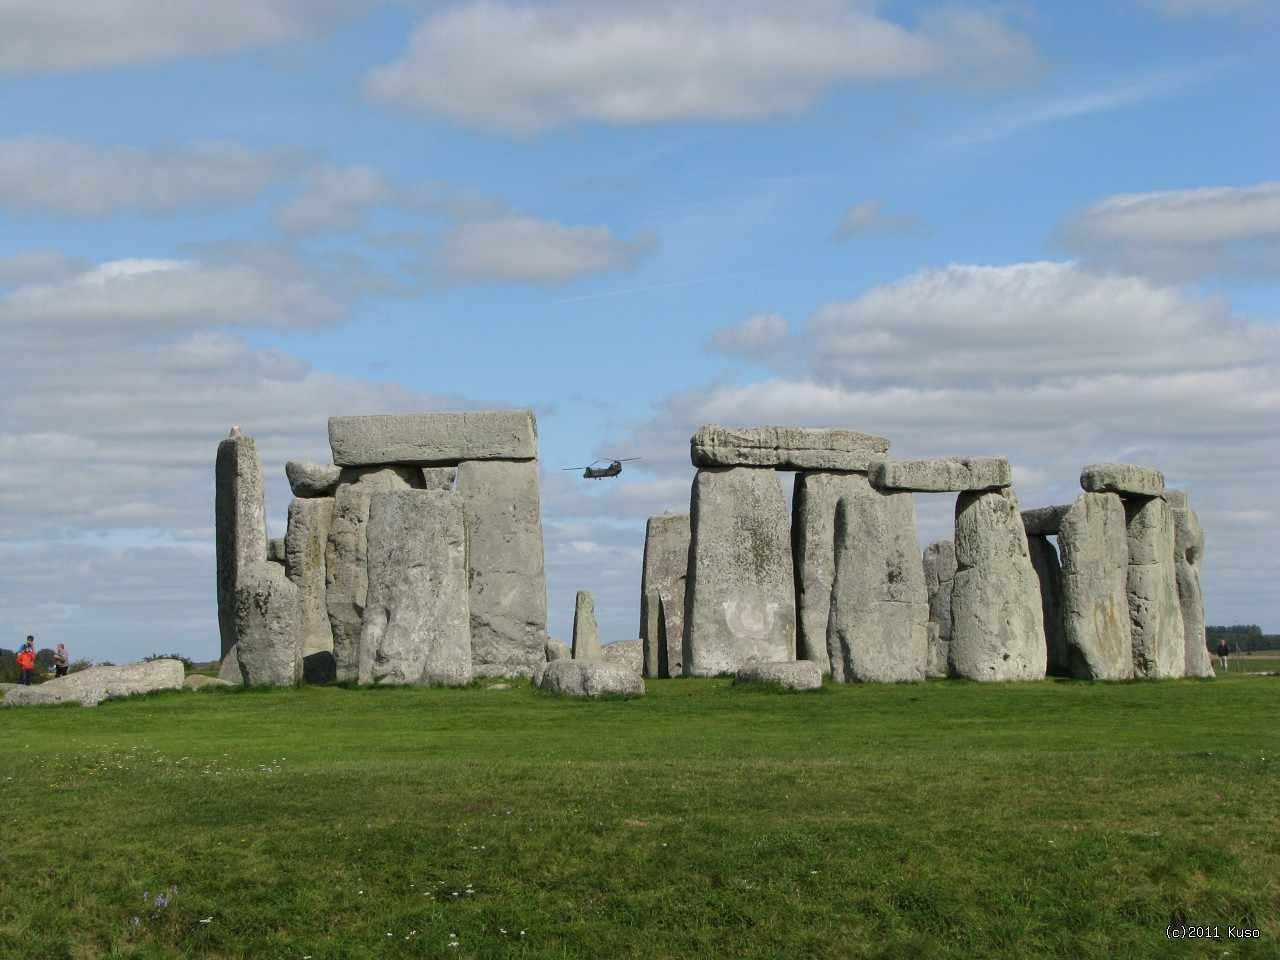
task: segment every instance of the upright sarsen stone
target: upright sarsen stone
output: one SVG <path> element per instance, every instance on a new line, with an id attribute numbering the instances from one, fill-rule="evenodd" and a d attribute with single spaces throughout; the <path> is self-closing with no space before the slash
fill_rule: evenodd
<path id="1" fill-rule="evenodd" d="M 835 571 L 827 629 L 827 645 L 833 680 L 845 682 L 896 682 L 924 680 L 928 657 L 928 599 L 916 536 L 914 505 L 911 493 L 883 493 L 872 488 L 865 477 L 857 475 L 838 502 L 835 521 Z"/>
<path id="2" fill-rule="evenodd" d="M 359 679 L 360 683 L 465 685 L 471 678 L 471 654 L 467 575 L 467 549 L 463 505 L 459 495 L 450 491 L 400 490 L 373 494 L 370 499 L 367 529 L 368 555 L 368 585 L 359 650 Z"/>
<path id="3" fill-rule="evenodd" d="M 951 628 L 951 605 L 955 574 L 957 569 L 954 542 L 950 540 L 939 540 L 929 544 L 922 555 L 922 564 L 929 607 L 929 622 L 936 628 L 931 638 L 930 654 L 927 663 L 927 675 L 933 677 L 945 677 L 949 675 Z"/>
<path id="4" fill-rule="evenodd" d="M 1195 512 L 1186 506 L 1185 492 L 1167 490 L 1166 497 L 1174 521 L 1175 539 L 1175 567 L 1177 588 L 1182 616 L 1185 648 L 1185 672 L 1187 676 L 1210 677 L 1215 675 L 1207 648 L 1203 604 L 1199 576 L 1199 572 L 1204 546 L 1204 534 Z M 1175 493 L 1183 493 L 1177 500 L 1169 495 Z"/>
<path id="5" fill-rule="evenodd" d="M 282 565 L 265 560 L 247 565 L 242 572 L 236 591 L 236 653 L 243 681 L 250 685 L 290 685 L 301 676 L 301 645 L 299 627 L 299 590 L 288 578 Z"/>
<path id="6" fill-rule="evenodd" d="M 708 676 L 731 673 L 748 660 L 785 661 L 794 659 L 795 641 L 794 581 L 790 544 L 788 513 L 780 481 L 775 471 L 744 467 L 700 469 L 693 482 L 691 496 L 691 547 L 686 602 L 683 668 L 686 675 Z"/>
<path id="7" fill-rule="evenodd" d="M 576 596 L 575 611 L 573 626 L 572 658 L 576 660 L 600 660 L 602 655 L 599 630 L 595 619 L 593 599 L 589 591 L 578 591 Z"/>
<path id="8" fill-rule="evenodd" d="M 1047 649 L 1047 673 L 1064 677 L 1070 673 L 1063 619 L 1062 578 L 1059 554 L 1046 535 L 1029 534 L 1027 536 L 1029 556 L 1039 582 L 1041 605 Z"/>
<path id="9" fill-rule="evenodd" d="M 642 595 L 641 602 L 641 616 L 642 672 L 645 677 L 658 678 L 667 678 L 672 675 L 668 658 L 668 641 L 665 624 L 666 620 L 660 593 L 651 590 Z"/>
<path id="10" fill-rule="evenodd" d="M 537 461 L 470 461 L 459 464 L 455 488 L 463 498 L 469 542 L 470 605 L 473 676 L 530 676 L 543 661 L 546 638 L 546 591 Z"/>
<path id="11" fill-rule="evenodd" d="M 287 575 L 299 590 L 299 626 L 303 676 L 309 683 L 324 683 L 336 678 L 333 650 L 333 635 L 328 613 L 326 595 L 325 558 L 334 504 L 333 497 L 296 498 L 290 503 L 285 541 L 285 566 Z"/>
<path id="12" fill-rule="evenodd" d="M 1047 658 L 1043 619 L 1036 574 L 1031 565 L 1025 533 L 1015 493 L 1010 488 L 997 491 L 959 494 L 956 505 L 955 543 L 957 566 L 952 597 L 951 662 L 956 675 L 982 681 L 1039 680 L 1045 678 Z"/>
<path id="13" fill-rule="evenodd" d="M 802 471 L 796 475 L 793 490 L 792 515 L 792 545 L 796 587 L 797 627 L 797 658 L 817 663 L 824 673 L 831 672 L 832 666 L 827 644 L 827 628 L 835 570 L 835 521 L 837 505 L 842 494 L 868 490 L 866 476 L 858 473 L 826 471 Z"/>
<path id="14" fill-rule="evenodd" d="M 1082 493 L 1061 517 L 1059 537 L 1062 583 L 1063 630 L 1070 674 L 1083 679 L 1118 680 L 1133 677 L 1133 657 L 1127 593 L 1128 550 L 1124 506 L 1119 496 L 1113 493 Z"/>
<path id="15" fill-rule="evenodd" d="M 236 612 L 236 593 L 240 574 L 249 563 L 265 562 L 267 551 L 265 507 L 260 457 L 253 438 L 242 434 L 237 426 L 218 446 L 215 468 L 215 532 L 218 612 L 221 643 L 220 657 L 225 657 L 237 641 L 235 626 Z"/>
<path id="16" fill-rule="evenodd" d="M 1181 609 L 1174 566 L 1175 542 L 1173 517 L 1165 501 L 1159 497 L 1129 497 L 1125 502 L 1128 549 L 1128 603 L 1132 628 L 1134 670 L 1135 676 L 1155 678 L 1178 677 L 1185 675 L 1186 656 Z"/>
<path id="17" fill-rule="evenodd" d="M 648 518 L 642 569 L 641 598 L 652 592 L 659 595 L 663 620 L 662 630 L 666 638 L 666 647 L 658 658 L 667 665 L 659 668 L 661 672 L 652 676 L 678 676 L 683 672 L 682 645 L 686 584 L 689 559 L 690 533 L 690 518 L 688 514 L 667 513 Z M 639 637 L 654 646 L 656 640 L 643 609 Z M 657 608 L 650 604 L 649 617 L 653 616 Z"/>

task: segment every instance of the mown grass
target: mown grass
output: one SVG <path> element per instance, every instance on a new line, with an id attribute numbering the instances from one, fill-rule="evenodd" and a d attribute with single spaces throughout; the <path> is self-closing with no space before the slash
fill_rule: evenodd
<path id="1" fill-rule="evenodd" d="M 529 689 L 293 689 L 178 693 L 83 707 L 9 709 L 0 714 L 0 780 L 4 802 L 0 850 L 0 956 L 32 958 L 759 957 L 1275 957 L 1280 950 L 1280 835 L 1277 824 L 1280 679 L 1234 676 L 1211 681 L 830 687 L 807 695 L 732 687 L 726 680 L 649 681 L 645 698 L 578 702 Z M 1221 939 L 1167 941 L 1170 923 L 1217 926 Z M 1258 940 L 1227 940 L 1229 926 L 1259 930 Z"/>

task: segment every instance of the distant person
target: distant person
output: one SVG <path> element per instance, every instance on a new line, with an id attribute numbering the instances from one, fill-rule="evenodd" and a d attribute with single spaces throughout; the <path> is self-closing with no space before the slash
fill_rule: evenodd
<path id="1" fill-rule="evenodd" d="M 1217 651 L 1221 666 L 1223 670 L 1229 670 L 1229 663 L 1228 659 L 1229 651 L 1228 643 L 1226 639 L 1222 638 L 1219 643 Z"/>
<path id="2" fill-rule="evenodd" d="M 20 670 L 20 684 L 31 686 L 36 659 L 33 636 L 28 636 L 25 643 L 16 656 L 17 663 Z"/>
<path id="3" fill-rule="evenodd" d="M 63 644 L 59 643 L 56 651 L 53 656 L 53 662 L 55 666 L 55 677 L 63 677 L 68 674 L 69 664 L 69 656 Z"/>

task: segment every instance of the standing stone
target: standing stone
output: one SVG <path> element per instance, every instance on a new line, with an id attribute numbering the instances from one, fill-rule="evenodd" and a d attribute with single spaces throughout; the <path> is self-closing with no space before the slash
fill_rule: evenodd
<path id="1" fill-rule="evenodd" d="M 283 567 L 276 563 L 263 561 L 247 565 L 242 572 L 236 593 L 237 656 L 243 681 L 250 685 L 290 685 L 301 676 L 301 651 L 298 589 L 288 578 Z"/>
<path id="2" fill-rule="evenodd" d="M 419 488 L 423 482 L 420 471 L 405 466 L 343 470 L 343 479 L 335 493 L 333 510 L 325 557 L 326 603 L 332 631 L 335 676 L 338 681 L 357 680 L 359 673 L 359 648 L 367 589 L 367 542 L 366 527 L 372 495 L 377 492 Z"/>
<path id="3" fill-rule="evenodd" d="M 795 641 L 794 581 L 787 510 L 780 480 L 774 471 L 746 467 L 704 468 L 696 473 L 691 492 L 691 540 L 684 629 L 683 670 L 686 675 L 709 676 L 731 673 L 748 660 L 785 661 L 794 659 Z"/>
<path id="4" fill-rule="evenodd" d="M 660 673 L 653 675 L 662 677 L 679 676 L 683 671 L 682 644 L 687 573 L 689 564 L 690 518 L 688 514 L 667 513 L 649 518 L 647 522 L 642 573 L 641 597 L 655 591 L 661 598 L 663 632 L 666 638 L 666 648 L 658 657 L 667 667 L 659 666 Z M 646 619 L 642 609 L 640 638 L 646 639 Z"/>
<path id="5" fill-rule="evenodd" d="M 465 523 L 461 497 L 450 491 L 400 490 L 372 494 L 368 518 L 368 586 L 359 651 L 359 679 L 360 683 L 464 685 L 471 681 L 471 656 Z"/>
<path id="6" fill-rule="evenodd" d="M 1180 491 L 1167 491 L 1166 495 L 1174 521 L 1175 537 L 1175 572 L 1183 624 L 1185 651 L 1185 672 L 1188 677 L 1211 677 L 1215 675 L 1207 647 L 1202 595 L 1200 586 L 1199 571 L 1204 545 L 1204 534 L 1195 512 L 1188 507 L 1172 505 L 1179 502 L 1185 504 L 1185 493 L 1178 501 L 1168 495 Z"/>
<path id="7" fill-rule="evenodd" d="M 290 503 L 285 541 L 286 574 L 299 590 L 300 614 L 300 634 L 303 677 L 310 683 L 326 683 L 336 678 L 333 651 L 333 635 L 326 602 L 325 556 L 335 501 L 330 497 L 304 499 L 296 498 Z"/>
<path id="8" fill-rule="evenodd" d="M 655 590 L 644 594 L 641 601 L 641 638 L 643 653 L 643 676 L 659 678 L 671 677 L 664 605 L 660 593 Z"/>
<path id="9" fill-rule="evenodd" d="M 865 477 L 857 474 L 850 491 L 839 498 L 835 522 L 835 569 L 827 638 L 833 680 L 845 682 L 899 682 L 924 680 L 928 655 L 928 599 L 916 536 L 914 504 L 910 493 L 883 493 L 872 488 Z"/>
<path id="10" fill-rule="evenodd" d="M 237 641 L 235 626 L 237 585 L 246 565 L 266 560 L 267 542 L 264 496 L 260 458 L 253 437 L 243 435 L 236 426 L 230 436 L 218 445 L 215 468 L 215 529 L 218 609 L 221 644 L 220 656 L 225 657 Z"/>
<path id="11" fill-rule="evenodd" d="M 576 598 L 572 643 L 573 660 L 601 660 L 601 645 L 598 627 L 595 619 L 593 599 L 589 591 L 577 591 Z"/>
<path id="12" fill-rule="evenodd" d="M 1043 680 L 1046 672 L 1046 643 L 1036 574 L 1031 564 L 1025 533 L 1015 493 L 1009 488 L 996 491 L 960 493 L 956 505 L 955 545 L 957 565 L 952 598 L 951 660 L 956 675 L 980 681 Z"/>
<path id="13" fill-rule="evenodd" d="M 1164 499 L 1153 497 L 1129 497 L 1125 502 L 1129 559 L 1128 566 L 1128 603 L 1132 628 L 1134 671 L 1136 676 L 1154 678 L 1185 676 L 1186 654 L 1174 559 L 1175 545 L 1173 517 Z"/>
<path id="14" fill-rule="evenodd" d="M 1038 579 L 1047 651 L 1046 671 L 1050 674 L 1063 677 L 1070 674 L 1063 620 L 1062 577 L 1059 554 L 1046 535 L 1027 535 L 1029 557 Z"/>
<path id="15" fill-rule="evenodd" d="M 797 652 L 798 659 L 816 662 L 825 674 L 833 669 L 827 646 L 827 626 L 831 605 L 831 593 L 835 575 L 835 518 L 838 501 L 842 495 L 867 488 L 866 478 L 863 474 L 825 471 L 804 471 L 796 475 L 793 491 L 792 518 L 792 543 L 798 627 Z"/>
<path id="16" fill-rule="evenodd" d="M 1124 507 L 1119 496 L 1113 493 L 1082 493 L 1060 519 L 1059 545 L 1061 553 L 1063 630 L 1070 674 L 1083 679 L 1119 680 L 1133 677 L 1133 656 L 1127 596 L 1128 552 Z"/>
<path id="17" fill-rule="evenodd" d="M 472 461 L 459 464 L 455 490 L 463 496 L 469 544 L 470 607 L 473 667 L 473 676 L 530 676 L 543 659 L 546 636 L 546 593 L 537 460 L 520 462 Z"/>
<path id="18" fill-rule="evenodd" d="M 936 629 L 932 635 L 930 653 L 927 665 L 927 674 L 931 677 L 945 677 L 949 675 L 952 591 L 957 567 L 954 543 L 951 539 L 931 542 L 923 553 L 922 562 L 929 607 L 929 621 Z"/>

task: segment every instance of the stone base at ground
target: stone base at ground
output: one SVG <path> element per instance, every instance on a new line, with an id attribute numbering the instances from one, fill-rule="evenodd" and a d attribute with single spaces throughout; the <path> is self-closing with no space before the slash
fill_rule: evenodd
<path id="1" fill-rule="evenodd" d="M 538 668 L 533 677 L 535 685 L 544 690 L 569 694 L 576 696 L 596 696 L 613 693 L 626 694 L 641 694 L 645 692 L 643 679 L 638 672 L 622 665 L 603 661 L 556 660 Z"/>
<path id="2" fill-rule="evenodd" d="M 771 682 L 795 690 L 810 690 L 822 688 L 822 672 L 817 663 L 807 660 L 783 662 L 751 662 L 743 665 L 735 672 L 734 684 L 743 684 L 757 682 Z"/>

